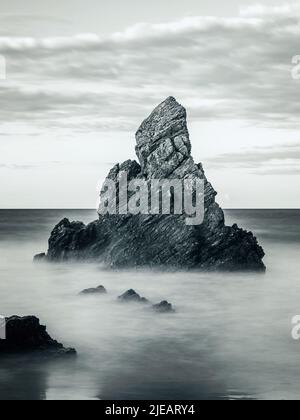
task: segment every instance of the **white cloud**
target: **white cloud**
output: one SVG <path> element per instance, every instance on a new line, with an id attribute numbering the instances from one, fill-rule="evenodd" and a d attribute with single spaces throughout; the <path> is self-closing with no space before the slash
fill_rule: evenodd
<path id="1" fill-rule="evenodd" d="M 245 150 L 238 153 L 225 153 L 207 160 L 208 166 L 215 169 L 237 169 L 235 168 L 245 169 L 249 172 L 261 175 L 300 175 L 300 142 L 297 143 L 283 143 L 269 148 L 262 147 L 254 149 Z"/>
<path id="2" fill-rule="evenodd" d="M 194 104 L 189 108 L 191 119 L 237 119 L 274 127 L 299 127 L 300 95 L 300 84 L 291 78 L 291 57 L 299 52 L 300 13 L 295 14 L 295 8 L 287 6 L 281 9 L 260 7 L 244 11 L 236 18 L 190 17 L 180 21 L 161 24 L 139 24 L 105 38 L 94 34 L 84 34 L 75 36 L 38 39 L 34 38 L 0 37 L 0 51 L 7 59 L 8 80 L 1 84 L 1 105 L 0 116 L 2 120 L 31 120 L 36 124 L 55 125 L 66 124 L 68 119 L 77 118 L 79 128 L 83 127 L 83 119 L 90 118 L 87 127 L 92 127 L 92 119 L 99 127 L 99 113 L 106 122 L 119 119 L 130 129 L 158 102 L 171 94 L 178 97 L 182 102 Z"/>
<path id="3" fill-rule="evenodd" d="M 244 10 L 236 18 L 192 17 L 161 24 L 137 24 L 124 31 L 106 36 L 91 34 L 48 38 L 0 36 L 0 52 L 7 60 L 7 80 L 0 82 L 1 156 L 1 175 L 9 178 L 9 183 L 1 183 L 2 206 L 92 206 L 97 197 L 96 180 L 105 176 L 109 167 L 102 162 L 111 162 L 134 158 L 134 131 L 156 104 L 170 95 L 176 96 L 179 101 L 188 108 L 194 155 L 197 161 L 204 161 L 208 176 L 220 194 L 219 199 L 227 197 L 226 205 L 234 207 L 261 206 L 265 207 L 282 206 L 282 201 L 288 206 L 299 207 L 299 195 L 295 189 L 295 177 L 299 175 L 300 159 L 298 138 L 300 102 L 300 82 L 291 78 L 292 56 L 300 54 L 300 13 L 296 7 L 269 8 L 261 7 Z M 19 35 L 23 17 L 19 16 L 16 22 L 12 17 L 9 24 L 13 29 L 19 21 Z M 285 194 L 278 203 L 277 191 L 278 187 Z M 28 17 L 26 26 L 32 26 Z M 61 163 L 53 164 L 58 159 Z"/>
<path id="4" fill-rule="evenodd" d="M 293 14 L 299 14 L 300 8 L 299 3 L 284 3 L 279 6 L 265 6 L 261 4 L 258 4 L 250 6 L 240 8 L 240 15 L 243 17 L 256 17 L 277 16 L 282 17 L 283 15 L 290 16 Z"/>
<path id="5" fill-rule="evenodd" d="M 155 24 L 140 23 L 120 32 L 103 37 L 95 34 L 81 34 L 71 37 L 34 38 L 30 37 L 0 37 L 0 51 L 7 59 L 7 80 L 0 83 L 0 118 L 3 123 L 26 123 L 34 129 L 63 129 L 75 134 L 82 133 L 112 131 L 134 131 L 141 121 L 154 106 L 169 95 L 175 96 L 188 108 L 190 120 L 196 121 L 237 120 L 256 126 L 292 129 L 299 129 L 300 97 L 300 82 L 291 78 L 291 57 L 300 53 L 299 41 L 300 29 L 300 9 L 298 5 L 286 5 L 279 8 L 254 7 L 242 10 L 236 18 L 190 17 L 174 22 Z M 260 166 L 257 171 L 265 172 L 266 161 L 269 171 L 279 170 L 280 164 L 286 173 L 297 173 L 298 155 L 295 159 L 295 150 L 286 148 L 276 152 L 278 159 L 271 158 L 271 151 L 256 151 L 230 157 L 228 154 L 216 159 L 215 165 L 242 163 L 252 171 L 255 160 Z M 297 161 L 287 161 L 292 157 Z M 288 156 L 283 159 L 282 152 Z"/>

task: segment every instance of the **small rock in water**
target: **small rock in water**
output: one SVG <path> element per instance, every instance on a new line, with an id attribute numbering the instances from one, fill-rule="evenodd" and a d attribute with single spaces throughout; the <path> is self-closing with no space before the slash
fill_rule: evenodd
<path id="1" fill-rule="evenodd" d="M 119 301 L 126 302 L 131 302 L 144 303 L 148 303 L 148 301 L 146 298 L 142 297 L 138 294 L 132 289 L 130 289 L 122 295 L 118 297 Z"/>
<path id="2" fill-rule="evenodd" d="M 92 294 L 106 294 L 107 292 L 107 291 L 104 286 L 101 285 L 96 288 L 91 288 L 83 290 L 80 294 L 85 294 L 83 295 Z"/>
<path id="3" fill-rule="evenodd" d="M 155 305 L 153 305 L 154 312 L 155 311 L 159 313 L 173 313 L 175 312 L 172 306 L 173 305 L 166 301 L 163 301 Z"/>
<path id="4" fill-rule="evenodd" d="M 45 253 L 41 253 L 34 256 L 34 262 L 41 262 L 45 260 L 46 259 L 46 255 Z"/>
<path id="5" fill-rule="evenodd" d="M 46 326 L 40 325 L 39 319 L 34 316 L 29 316 L 23 317 L 13 316 L 5 319 L 6 331 L 6 339 L 0 339 L 0 355 L 36 353 L 41 353 L 48 356 L 55 356 L 76 355 L 76 350 L 71 348 L 66 348 L 60 343 L 50 337 L 46 330 Z"/>

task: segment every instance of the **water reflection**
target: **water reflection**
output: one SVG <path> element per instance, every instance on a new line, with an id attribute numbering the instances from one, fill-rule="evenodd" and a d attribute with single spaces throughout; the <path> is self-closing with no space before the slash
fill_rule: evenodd
<path id="1" fill-rule="evenodd" d="M 190 400 L 213 399 L 227 399 L 227 387 L 223 377 L 217 373 L 222 371 L 210 354 L 187 348 L 185 344 L 174 340 L 162 339 L 158 341 L 150 341 L 141 345 L 139 351 L 128 355 L 118 362 L 118 366 L 104 378 L 99 398 L 103 399 L 132 400 L 143 400 L 147 399 L 158 400 Z"/>
<path id="2" fill-rule="evenodd" d="M 14 358 L 6 358 L 0 362 L 0 400 L 45 400 L 47 390 L 49 373 L 47 367 L 37 361 L 33 361 L 28 358 L 18 356 Z"/>

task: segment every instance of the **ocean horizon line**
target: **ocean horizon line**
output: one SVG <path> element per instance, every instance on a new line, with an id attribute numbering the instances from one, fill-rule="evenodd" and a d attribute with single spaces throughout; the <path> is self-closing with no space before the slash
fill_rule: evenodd
<path id="1" fill-rule="evenodd" d="M 0 208 L 0 211 L 51 211 L 95 211 L 96 214 L 97 212 L 98 211 L 92 208 L 48 208 L 44 207 L 46 208 Z M 300 208 L 287 208 L 267 207 L 263 208 L 255 207 L 252 208 L 248 207 L 233 207 L 229 208 L 222 208 L 226 211 L 231 210 L 251 210 L 255 211 L 260 210 L 264 210 L 268 211 L 273 210 L 284 210 L 289 211 L 300 210 Z"/>

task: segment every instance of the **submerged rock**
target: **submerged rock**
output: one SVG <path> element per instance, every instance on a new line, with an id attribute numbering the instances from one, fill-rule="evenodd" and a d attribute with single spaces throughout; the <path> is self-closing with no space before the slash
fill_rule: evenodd
<path id="1" fill-rule="evenodd" d="M 154 311 L 160 313 L 173 313 L 175 312 L 171 304 L 167 301 L 163 301 L 159 303 L 154 305 L 153 306 Z"/>
<path id="2" fill-rule="evenodd" d="M 33 316 L 20 317 L 16 316 L 6 318 L 6 339 L 0 339 L 0 354 L 13 354 L 34 353 L 39 352 L 51 356 L 55 356 L 76 355 L 75 349 L 70 348 L 66 348 L 61 344 L 51 338 L 47 332 L 46 327 L 40 324 L 39 319 Z"/>
<path id="3" fill-rule="evenodd" d="M 120 296 L 118 298 L 120 302 L 126 302 L 144 303 L 148 303 L 148 301 L 146 298 L 142 297 L 138 294 L 132 289 L 129 290 Z"/>
<path id="4" fill-rule="evenodd" d="M 45 261 L 47 257 L 45 253 L 41 253 L 34 256 L 34 262 L 40 262 Z"/>
<path id="5" fill-rule="evenodd" d="M 91 288 L 83 290 L 80 294 L 82 295 L 95 294 L 106 294 L 107 292 L 108 291 L 104 288 L 105 287 L 101 285 L 96 288 Z"/>
<path id="6" fill-rule="evenodd" d="M 264 271 L 265 267 L 263 262 L 264 252 L 251 232 L 243 230 L 236 226 L 230 227 L 225 225 L 224 213 L 215 200 L 217 194 L 205 175 L 202 164 L 196 164 L 191 154 L 191 145 L 186 118 L 186 111 L 174 98 L 170 97 L 157 107 L 142 124 L 136 134 L 136 152 L 140 163 L 130 160 L 115 166 L 108 175 L 107 180 L 118 182 L 120 174 L 126 171 L 129 180 L 143 180 L 149 183 L 154 179 L 181 180 L 201 180 L 204 184 L 204 201 L 205 211 L 203 224 L 192 226 L 186 225 L 186 214 L 155 214 L 151 215 L 139 214 L 122 214 L 131 197 L 129 191 L 124 203 L 124 192 L 117 183 L 118 199 L 117 197 L 118 214 L 102 214 L 107 202 L 107 195 L 102 191 L 98 220 L 86 226 L 80 222 L 71 222 L 67 219 L 62 220 L 54 229 L 49 240 L 48 261 L 62 261 L 71 259 L 84 260 L 95 260 L 111 268 L 154 267 L 172 269 L 227 270 L 245 270 Z"/>

